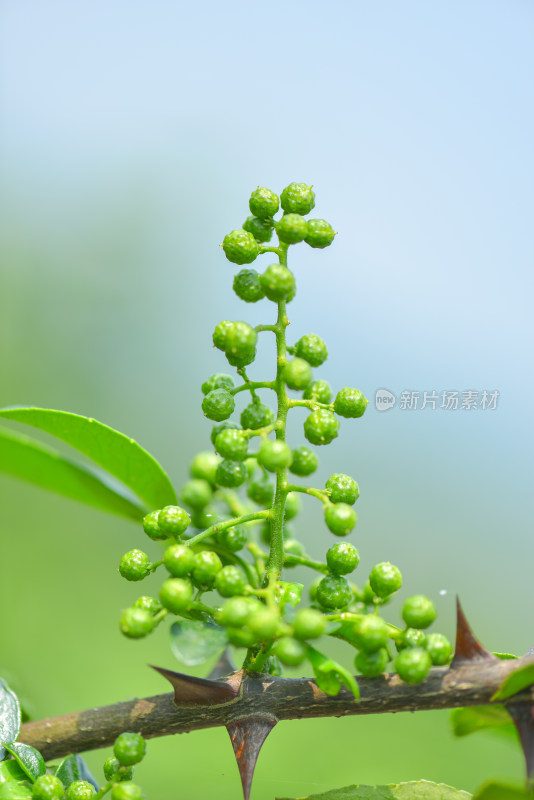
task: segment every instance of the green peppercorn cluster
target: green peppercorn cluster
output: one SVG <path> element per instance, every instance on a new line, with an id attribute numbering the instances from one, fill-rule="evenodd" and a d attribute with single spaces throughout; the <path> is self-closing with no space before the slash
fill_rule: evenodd
<path id="1" fill-rule="evenodd" d="M 224 320 L 215 325 L 212 340 L 235 373 L 219 372 L 207 377 L 201 386 L 203 415 L 214 423 L 210 434 L 211 449 L 197 453 L 189 466 L 189 479 L 182 487 L 178 504 L 150 512 L 142 523 L 147 538 L 164 543 L 164 553 L 153 557 L 136 548 L 123 555 L 118 570 L 127 581 L 142 581 L 161 568 L 166 574 L 153 596 L 143 595 L 121 614 L 121 632 L 133 639 L 145 637 L 168 615 L 213 622 L 225 630 L 227 643 L 246 650 L 245 667 L 280 675 L 281 665 L 294 668 L 309 660 L 319 686 L 331 694 L 339 689 L 343 669 L 316 649 L 318 639 L 327 635 L 342 639 L 354 647 L 356 670 L 370 678 L 392 668 L 409 684 L 423 680 L 432 664 L 447 665 L 453 648 L 442 635 L 424 633 L 437 616 L 431 600 L 419 595 L 407 599 L 402 609 L 403 627 L 387 623 L 380 611 L 403 585 L 400 569 L 386 561 L 373 567 L 361 590 L 350 579 L 361 561 L 357 547 L 346 539 L 355 530 L 358 519 L 354 507 L 360 495 L 358 484 L 352 476 L 335 472 L 318 488 L 292 482 L 313 475 L 320 465 L 313 447 L 328 445 L 338 436 L 341 420 L 362 417 L 368 402 L 360 390 L 347 386 L 334 393 L 328 382 L 313 373 L 327 361 L 328 347 L 317 333 L 305 333 L 292 344 L 286 342 L 287 305 L 296 295 L 296 278 L 288 267 L 288 248 L 303 241 L 313 248 L 325 248 L 333 242 L 336 233 L 325 220 L 307 218 L 316 205 L 312 186 L 292 182 L 278 195 L 266 188 L 255 189 L 249 200 L 250 214 L 240 228 L 226 235 L 221 246 L 231 264 L 249 265 L 263 254 L 278 258 L 261 272 L 246 266 L 234 275 L 233 290 L 247 304 L 265 300 L 276 305 L 276 321 L 254 324 L 240 320 Z M 322 561 L 308 554 L 305 543 L 297 538 L 293 526 L 305 495 L 321 505 L 326 529 L 340 539 L 329 546 Z M 246 370 L 256 359 L 259 339 L 274 335 L 277 357 L 276 374 L 267 379 L 252 378 Z M 306 410 L 302 433 L 308 444 L 289 444 L 286 430 L 288 413 L 298 407 Z M 320 575 L 310 590 L 310 603 L 307 607 L 302 596 L 303 585 L 287 579 L 287 570 L 305 566 Z"/>
<path id="2" fill-rule="evenodd" d="M 114 755 L 106 759 L 103 768 L 105 783 L 103 787 L 97 790 L 93 778 L 89 775 L 90 780 L 80 779 L 73 779 L 72 770 L 60 764 L 58 768 L 48 767 L 47 772 L 32 780 L 31 784 L 27 781 L 8 780 L 0 786 L 0 798 L 16 800 L 99 800 L 110 793 L 111 800 L 144 800 L 145 796 L 141 787 L 132 781 L 134 768 L 146 755 L 146 744 L 144 739 L 139 733 L 125 732 L 118 736 L 113 747 Z"/>

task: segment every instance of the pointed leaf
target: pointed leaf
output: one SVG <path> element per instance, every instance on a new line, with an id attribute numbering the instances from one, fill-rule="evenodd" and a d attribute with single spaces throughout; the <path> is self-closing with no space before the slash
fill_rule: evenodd
<path id="1" fill-rule="evenodd" d="M 82 780 L 91 784 L 97 792 L 100 787 L 90 772 L 82 757 L 78 755 L 70 755 L 63 760 L 57 767 L 55 774 L 61 781 L 66 789 L 74 781 Z"/>
<path id="2" fill-rule="evenodd" d="M 76 500 L 87 503 L 109 512 L 120 514 L 129 518 L 141 519 L 146 512 L 145 507 L 122 495 L 119 490 L 107 485 L 104 476 L 100 477 L 85 467 L 77 464 L 66 458 L 57 451 L 29 437 L 4 429 L 0 429 L 0 470 L 39 486 L 59 493 Z"/>
<path id="3" fill-rule="evenodd" d="M 0 763 L 0 787 L 6 781 L 16 780 L 17 781 L 22 781 L 26 780 L 26 776 L 16 761 L 10 759 Z"/>
<path id="4" fill-rule="evenodd" d="M 10 690 L 5 682 L 0 677 L 0 761 L 4 760 L 7 754 L 6 750 L 3 746 L 3 742 L 11 742 L 17 739 L 20 730 L 21 718 L 20 707 L 16 695 Z"/>
<path id="5" fill-rule="evenodd" d="M 338 694 L 342 684 L 353 693 L 356 700 L 360 697 L 359 687 L 355 678 L 349 671 L 333 660 L 328 658 L 312 647 L 308 647 L 308 658 L 312 665 L 317 686 L 324 692 L 329 695 L 334 696 Z"/>
<path id="6" fill-rule="evenodd" d="M 516 743 L 518 742 L 517 732 L 509 714 L 502 705 L 483 705 L 454 709 L 450 716 L 454 736 L 461 737 L 480 731 L 486 731 L 500 735 Z"/>
<path id="7" fill-rule="evenodd" d="M 149 510 L 157 509 L 177 502 L 176 495 L 167 475 L 157 461 L 136 442 L 123 434 L 93 419 L 68 412 L 30 407 L 13 407 L 0 409 L 0 417 L 30 425 L 59 438 L 82 453 L 119 480 L 144 502 Z"/>
<path id="8" fill-rule="evenodd" d="M 520 668 L 508 675 L 491 699 L 492 701 L 497 700 L 504 700 L 510 697 L 528 687 L 534 684 L 534 664 L 532 663 Z"/>
<path id="9" fill-rule="evenodd" d="M 423 780 L 396 784 L 391 784 L 379 786 L 361 785 L 349 786 L 302 798 L 302 800 L 471 800 L 472 794 L 459 790 L 444 784 L 437 784 Z"/>
<path id="10" fill-rule="evenodd" d="M 32 782 L 45 773 L 46 769 L 45 761 L 39 751 L 32 747 L 22 743 L 15 742 L 8 744 L 4 744 L 5 749 L 13 756 L 25 774 Z"/>
<path id="11" fill-rule="evenodd" d="M 492 781 L 483 785 L 475 795 L 473 800 L 522 800 L 528 798 L 532 798 L 532 794 L 527 792 L 521 787 L 516 787 Z"/>
<path id="12" fill-rule="evenodd" d="M 10 780 L 2 784 L 1 793 L 2 800 L 32 800 L 32 791 L 23 783 L 16 780 Z"/>
<path id="13" fill-rule="evenodd" d="M 221 653 L 227 645 L 227 639 L 225 629 L 210 621 L 192 620 L 183 619 L 172 625 L 170 630 L 171 638 L 171 649 L 177 660 L 187 666 L 194 666 L 202 664 Z"/>
<path id="14" fill-rule="evenodd" d="M 518 659 L 519 657 L 515 655 L 507 653 L 494 652 L 491 654 L 502 660 L 511 660 Z"/>

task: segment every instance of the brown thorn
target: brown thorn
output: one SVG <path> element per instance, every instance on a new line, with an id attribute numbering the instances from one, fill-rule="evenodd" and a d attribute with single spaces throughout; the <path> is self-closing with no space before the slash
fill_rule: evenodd
<path id="1" fill-rule="evenodd" d="M 277 718 L 270 714 L 260 714 L 238 719 L 226 726 L 231 740 L 237 762 L 243 788 L 244 800 L 249 800 L 251 786 L 259 753 L 267 737 L 277 722 Z"/>
<path id="2" fill-rule="evenodd" d="M 527 776 L 530 780 L 534 778 L 534 704 L 517 703 L 517 704 L 512 703 L 505 706 L 513 721 L 518 732 L 525 760 Z"/>
<path id="3" fill-rule="evenodd" d="M 480 643 L 475 636 L 470 626 L 467 621 L 458 597 L 457 598 L 457 623 L 456 642 L 454 658 L 451 663 L 451 667 L 457 667 L 458 665 L 467 661 L 498 660 L 497 657 L 488 652 Z"/>
<path id="4" fill-rule="evenodd" d="M 236 668 L 228 648 L 226 648 L 221 655 L 219 659 L 209 674 L 209 678 L 214 680 L 225 677 L 231 673 L 235 672 Z"/>
<path id="5" fill-rule="evenodd" d="M 222 681 L 216 681 L 194 677 L 150 665 L 171 683 L 175 691 L 174 704 L 179 705 L 185 704 L 194 705 L 215 705 L 225 703 L 235 699 L 239 692 L 239 688 Z"/>

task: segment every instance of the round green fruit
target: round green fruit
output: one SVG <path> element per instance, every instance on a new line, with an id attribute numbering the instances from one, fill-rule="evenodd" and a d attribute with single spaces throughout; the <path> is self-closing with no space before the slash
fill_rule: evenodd
<path id="1" fill-rule="evenodd" d="M 235 407 L 234 397 L 225 389 L 216 389 L 208 393 L 204 398 L 202 402 L 202 409 L 205 416 L 210 419 L 216 421 L 221 421 L 226 419 L 231 416 Z"/>
<path id="2" fill-rule="evenodd" d="M 273 649 L 274 653 L 282 663 L 287 666 L 299 666 L 305 659 L 307 654 L 307 650 L 306 646 L 296 639 L 289 636 L 284 636 L 277 641 Z"/>
<path id="3" fill-rule="evenodd" d="M 142 551 L 137 549 L 133 549 L 122 556 L 119 566 L 119 572 L 121 576 L 130 581 L 137 581 L 141 580 L 151 573 L 152 563 L 147 554 Z"/>
<path id="4" fill-rule="evenodd" d="M 309 448 L 305 446 L 302 446 L 293 450 L 293 461 L 289 467 L 289 471 L 294 474 L 303 477 L 313 474 L 318 469 L 318 459 L 314 452 Z"/>
<path id="5" fill-rule="evenodd" d="M 144 800 L 144 794 L 141 788 L 133 782 L 125 781 L 126 782 L 117 783 L 113 785 L 111 793 L 111 800 Z"/>
<path id="6" fill-rule="evenodd" d="M 186 609 L 190 604 L 193 598 L 194 589 L 191 581 L 185 578 L 169 578 L 161 585 L 159 597 L 163 606 L 173 613 L 178 614 Z"/>
<path id="7" fill-rule="evenodd" d="M 432 633 L 427 636 L 426 643 L 426 649 L 432 661 L 433 665 L 442 666 L 448 664 L 452 657 L 453 653 L 453 648 L 450 642 L 444 635 L 437 633 Z"/>
<path id="8" fill-rule="evenodd" d="M 195 554 L 195 564 L 192 573 L 193 580 L 197 586 L 208 589 L 213 588 L 217 573 L 221 571 L 223 565 L 218 555 L 212 551 L 205 550 Z"/>
<path id="9" fill-rule="evenodd" d="M 258 243 L 253 235 L 249 232 L 242 229 L 238 229 L 231 232 L 224 237 L 222 246 L 228 260 L 239 265 L 248 264 L 254 261 L 260 252 Z"/>
<path id="10" fill-rule="evenodd" d="M 261 444 L 257 456 L 258 463 L 262 465 L 267 470 L 273 472 L 286 468 L 291 464 L 292 458 L 292 452 L 289 446 L 284 442 L 280 440 L 272 440 L 265 438 Z"/>
<path id="11" fill-rule="evenodd" d="M 357 483 L 351 476 L 339 473 L 335 473 L 327 481 L 325 487 L 330 494 L 330 498 L 333 503 L 343 502 L 353 506 L 359 496 L 359 488 Z"/>
<path id="12" fill-rule="evenodd" d="M 205 479 L 194 479 L 187 482 L 183 487 L 181 493 L 181 498 L 182 502 L 194 511 L 200 511 L 208 505 L 212 499 L 213 493 L 210 485 Z"/>
<path id="13" fill-rule="evenodd" d="M 301 509 L 301 504 L 299 496 L 296 492 L 289 492 L 286 497 L 284 518 L 287 522 L 297 516 Z"/>
<path id="14" fill-rule="evenodd" d="M 131 780 L 133 776 L 133 767 L 123 767 L 115 757 L 108 757 L 104 763 L 103 769 L 105 778 L 108 782 L 112 780 L 117 781 Z"/>
<path id="15" fill-rule="evenodd" d="M 327 381 L 321 380 L 315 380 L 310 383 L 303 393 L 303 399 L 312 400 L 318 403 L 327 405 L 330 404 L 333 398 L 333 392 Z"/>
<path id="16" fill-rule="evenodd" d="M 159 510 L 156 510 L 145 516 L 143 520 L 143 528 L 146 535 L 153 540 L 163 540 L 169 537 L 159 528 L 158 521 Z"/>
<path id="17" fill-rule="evenodd" d="M 139 733 L 126 732 L 119 735 L 115 741 L 113 748 L 114 755 L 122 766 L 131 766 L 140 762 L 144 757 L 146 753 L 146 743 L 144 739 Z"/>
<path id="18" fill-rule="evenodd" d="M 247 624 L 248 620 L 255 611 L 262 608 L 261 603 L 254 598 L 236 597 L 232 597 L 224 603 L 218 617 L 218 622 L 225 627 L 240 628 Z"/>
<path id="19" fill-rule="evenodd" d="M 298 214 L 289 213 L 284 215 L 280 221 L 276 223 L 276 230 L 279 240 L 287 244 L 295 244 L 304 240 L 307 233 L 307 224 L 305 219 Z"/>
<path id="20" fill-rule="evenodd" d="M 185 510 L 178 506 L 167 506 L 159 512 L 158 519 L 158 525 L 162 531 L 171 536 L 178 536 L 184 533 L 191 522 L 191 517 Z"/>
<path id="21" fill-rule="evenodd" d="M 335 543 L 327 552 L 326 559 L 328 567 L 332 573 L 339 575 L 344 575 L 353 572 L 358 566 L 360 559 L 358 551 L 356 547 L 350 543 L 346 542 Z"/>
<path id="22" fill-rule="evenodd" d="M 317 367 L 323 364 L 326 359 L 328 354 L 325 342 L 318 336 L 314 334 L 308 334 L 301 337 L 297 342 L 295 346 L 295 352 L 297 356 L 305 360 L 313 367 Z"/>
<path id="23" fill-rule="evenodd" d="M 395 669 L 402 680 L 410 684 L 417 684 L 423 681 L 428 674 L 432 663 L 430 655 L 422 648 L 415 647 L 402 650 L 397 656 L 394 663 Z"/>
<path id="24" fill-rule="evenodd" d="M 234 388 L 234 383 L 233 378 L 229 375 L 221 373 L 217 373 L 210 376 L 201 386 L 202 393 L 205 395 L 217 389 L 224 389 L 229 390 Z"/>
<path id="25" fill-rule="evenodd" d="M 248 477 L 247 468 L 243 462 L 224 459 L 219 464 L 217 468 L 215 479 L 217 485 L 226 488 L 236 488 L 245 483 Z"/>
<path id="26" fill-rule="evenodd" d="M 316 595 L 316 599 L 320 606 L 327 610 L 335 610 L 344 608 L 352 601 L 352 591 L 350 586 L 346 579 L 340 576 L 329 575 L 322 578 L 317 587 Z"/>
<path id="27" fill-rule="evenodd" d="M 436 610 L 431 600 L 421 594 L 408 598 L 405 602 L 402 609 L 402 618 L 409 627 L 420 629 L 424 629 L 428 627 L 433 623 L 437 616 Z"/>
<path id="28" fill-rule="evenodd" d="M 274 421 L 274 414 L 270 408 L 259 401 L 254 401 L 243 409 L 240 418 L 241 425 L 243 429 L 256 430 L 271 425 Z"/>
<path id="29" fill-rule="evenodd" d="M 402 585 L 402 575 L 399 569 L 389 562 L 381 562 L 373 567 L 369 576 L 369 583 L 374 593 L 381 598 L 385 598 L 389 596 L 400 589 Z"/>
<path id="30" fill-rule="evenodd" d="M 243 430 L 227 429 L 219 433 L 215 441 L 215 448 L 220 455 L 224 458 L 236 461 L 243 461 L 247 455 L 248 447 L 248 438 Z"/>
<path id="31" fill-rule="evenodd" d="M 288 362 L 283 369 L 282 375 L 285 382 L 289 388 L 297 391 L 305 389 L 312 379 L 312 373 L 311 368 L 308 362 L 301 358 L 295 358 Z"/>
<path id="32" fill-rule="evenodd" d="M 310 414 L 306 419 L 304 423 L 304 431 L 306 439 L 312 444 L 317 445 L 325 445 L 330 443 L 338 436 L 339 428 L 339 423 L 333 413 L 324 409 L 318 409 Z"/>
<path id="33" fill-rule="evenodd" d="M 279 623 L 279 615 L 274 611 L 265 607 L 253 613 L 246 624 L 248 628 L 254 636 L 256 641 L 267 641 L 271 639 L 275 636 Z"/>
<path id="34" fill-rule="evenodd" d="M 295 296 L 296 288 L 295 278 L 288 268 L 279 264 L 274 264 L 269 266 L 259 277 L 259 281 L 262 289 L 266 297 L 273 302 L 288 301 Z"/>
<path id="35" fill-rule="evenodd" d="M 215 447 L 215 441 L 217 437 L 222 431 L 231 429 L 235 430 L 239 430 L 239 426 L 233 422 L 227 421 L 223 421 L 217 425 L 213 426 L 210 436 L 210 440 Z"/>
<path id="36" fill-rule="evenodd" d="M 218 532 L 216 536 L 218 542 L 224 547 L 231 552 L 237 552 L 243 549 L 248 544 L 248 536 L 246 528 L 243 526 L 238 525 Z"/>
<path id="37" fill-rule="evenodd" d="M 243 229 L 251 233 L 258 242 L 263 243 L 269 242 L 272 238 L 273 226 L 272 222 L 264 220 L 258 217 L 252 216 L 248 216 L 243 225 Z"/>
<path id="38" fill-rule="evenodd" d="M 426 648 L 427 642 L 427 638 L 421 630 L 413 628 L 407 628 L 402 632 L 401 636 L 396 643 L 397 650 L 399 651 L 408 647 L 415 647 Z"/>
<path id="39" fill-rule="evenodd" d="M 286 214 L 294 214 L 307 215 L 315 206 L 315 194 L 312 189 L 312 186 L 309 186 L 304 183 L 299 183 L 291 182 L 282 192 L 280 198 L 281 207 Z"/>
<path id="40" fill-rule="evenodd" d="M 241 571 L 235 565 L 226 565 L 216 574 L 215 581 L 215 587 L 222 596 L 227 598 L 242 595 L 247 587 L 247 583 Z"/>
<path id="41" fill-rule="evenodd" d="M 385 621 L 381 618 L 374 614 L 369 614 L 365 616 L 354 625 L 354 640 L 359 648 L 366 652 L 371 653 L 384 648 L 387 642 L 389 630 Z"/>
<path id="42" fill-rule="evenodd" d="M 356 418 L 361 417 L 364 413 L 369 402 L 360 391 L 349 387 L 345 387 L 337 393 L 334 403 L 334 411 L 339 415 L 346 418 Z"/>
<path id="43" fill-rule="evenodd" d="M 138 608 L 143 609 L 153 615 L 157 613 L 161 610 L 161 604 L 153 597 L 144 595 L 138 598 L 133 604 L 133 608 Z"/>
<path id="44" fill-rule="evenodd" d="M 216 327 L 213 333 L 213 343 L 215 347 L 225 352 L 226 346 L 226 341 L 228 333 L 232 327 L 234 323 L 227 320 L 222 320 Z"/>
<path id="45" fill-rule="evenodd" d="M 305 238 L 307 244 L 314 248 L 324 248 L 330 245 L 334 240 L 336 233 L 328 222 L 322 219 L 311 219 L 307 221 L 307 232 Z"/>
<path id="46" fill-rule="evenodd" d="M 363 650 L 356 656 L 355 661 L 356 669 L 365 677 L 377 677 L 383 673 L 389 659 L 388 652 L 384 647 L 372 652 L 367 652 Z"/>
<path id="47" fill-rule="evenodd" d="M 250 482 L 247 487 L 247 496 L 254 502 L 259 505 L 266 507 L 271 506 L 274 496 L 275 488 L 272 482 L 266 477 L 261 478 Z"/>
<path id="48" fill-rule="evenodd" d="M 142 638 L 150 633 L 154 627 L 154 621 L 151 613 L 146 609 L 134 607 L 123 610 L 120 621 L 120 628 L 122 633 L 129 638 L 135 639 Z"/>
<path id="49" fill-rule="evenodd" d="M 89 782 L 82 780 L 74 781 L 68 786 L 65 796 L 67 800 L 90 800 L 95 796 L 96 792 L 95 788 Z"/>
<path id="50" fill-rule="evenodd" d="M 189 471 L 192 478 L 205 480 L 212 485 L 215 483 L 215 475 L 217 467 L 221 460 L 219 456 L 212 452 L 208 451 L 204 451 L 197 454 L 191 462 Z"/>
<path id="51" fill-rule="evenodd" d="M 304 608 L 297 612 L 293 622 L 294 636 L 298 639 L 304 640 L 317 638 L 324 634 L 326 629 L 327 621 L 323 615 L 317 610 L 309 608 Z"/>
<path id="52" fill-rule="evenodd" d="M 250 303 L 255 303 L 264 298 L 264 293 L 259 281 L 259 275 L 254 269 L 242 269 L 235 277 L 233 283 L 233 288 L 236 295 L 245 302 Z"/>
<path id="53" fill-rule="evenodd" d="M 344 536 L 349 534 L 355 526 L 357 522 L 357 515 L 352 507 L 345 503 L 326 504 L 324 513 L 326 525 L 333 534 L 340 536 Z"/>
<path id="54" fill-rule="evenodd" d="M 165 552 L 163 559 L 165 567 L 173 577 L 184 577 L 190 574 L 194 566 L 195 558 L 193 551 L 189 547 L 178 544 L 172 544 Z"/>
<path id="55" fill-rule="evenodd" d="M 270 190 L 264 187 L 259 187 L 252 192 L 249 202 L 249 207 L 252 214 L 261 219 L 271 218 L 278 212 L 280 203 L 278 196 Z"/>
<path id="56" fill-rule="evenodd" d="M 61 800 L 64 796 L 64 787 L 60 779 L 55 776 L 46 774 L 37 778 L 33 784 L 32 789 L 32 796 L 33 800 Z"/>

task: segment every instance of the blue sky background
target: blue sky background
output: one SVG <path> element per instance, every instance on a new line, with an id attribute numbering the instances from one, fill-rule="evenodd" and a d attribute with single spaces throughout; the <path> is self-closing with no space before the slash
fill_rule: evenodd
<path id="1" fill-rule="evenodd" d="M 337 470 L 355 475 L 362 489 L 356 539 L 364 572 L 386 558 L 402 567 L 408 592 L 426 592 L 437 601 L 443 630 L 453 635 L 453 597 L 458 591 L 481 639 L 489 648 L 522 653 L 532 644 L 532 374 L 533 50 L 534 6 L 528 2 L 359 2 L 186 3 L 174 2 L 19 2 L 0 4 L 1 153 L 0 402 L 62 408 L 93 416 L 133 436 L 158 457 L 177 484 L 185 479 L 189 460 L 207 441 L 210 427 L 200 411 L 200 381 L 225 367 L 223 356 L 211 348 L 211 331 L 223 317 L 266 323 L 273 318 L 268 302 L 245 308 L 230 289 L 234 271 L 218 247 L 225 233 L 243 223 L 250 193 L 259 183 L 279 192 L 291 180 L 314 183 L 317 215 L 328 219 L 339 233 L 332 248 L 319 252 L 300 244 L 290 254 L 299 292 L 290 309 L 291 337 L 314 331 L 326 339 L 330 358 L 317 374 L 336 386 L 356 385 L 372 400 L 363 420 L 343 423 L 340 439 L 321 452 L 321 481 Z M 135 528 L 4 478 L 0 480 L 0 525 L 6 556 L 0 590 L 15 606 L 4 617 L 5 643 L 0 659 L 28 691 L 40 716 L 166 689 L 143 666 L 158 646 L 161 663 L 172 667 L 164 633 L 144 649 L 118 639 L 114 622 L 129 589 L 117 584 L 114 564 L 125 549 L 144 545 Z M 486 777 L 489 763 L 502 775 L 520 775 L 520 760 L 495 744 L 450 742 L 445 716 L 284 724 L 269 741 L 257 777 L 257 798 L 317 791 L 345 783 L 429 777 L 472 789 Z M 201 798 L 214 786 L 221 797 L 235 796 L 235 776 L 222 731 L 172 741 L 172 753 L 183 754 L 188 796 Z M 392 411 L 380 415 L 373 407 L 374 392 L 383 387 L 392 390 L 499 390 L 496 411 Z M 300 535 L 319 556 L 330 543 L 316 507 L 305 510 Z M 83 664 L 84 681 L 72 679 L 72 661 L 86 637 L 94 643 Z M 155 768 L 145 783 L 149 797 L 164 796 L 168 778 Z M 202 741 L 215 754 L 212 774 L 195 761 Z M 254 375 L 264 375 L 274 364 L 266 339 Z M 400 739 L 418 736 L 424 759 L 405 753 Z M 42 680 L 35 680 L 34 647 L 43 655 Z M 325 759 L 314 768 L 314 743 L 326 747 Z M 386 729 L 399 750 L 379 749 Z M 292 441 L 302 443 L 301 420 L 296 413 Z M 353 744 L 365 753 L 362 764 L 348 758 Z M 21 563 L 31 588 L 20 596 Z M 151 748 L 164 754 L 171 743 L 153 742 Z M 295 762 L 286 759 L 289 740 L 295 743 Z M 51 655 L 58 647 L 69 649 L 59 660 Z M 81 550 L 86 571 L 77 573 Z"/>

